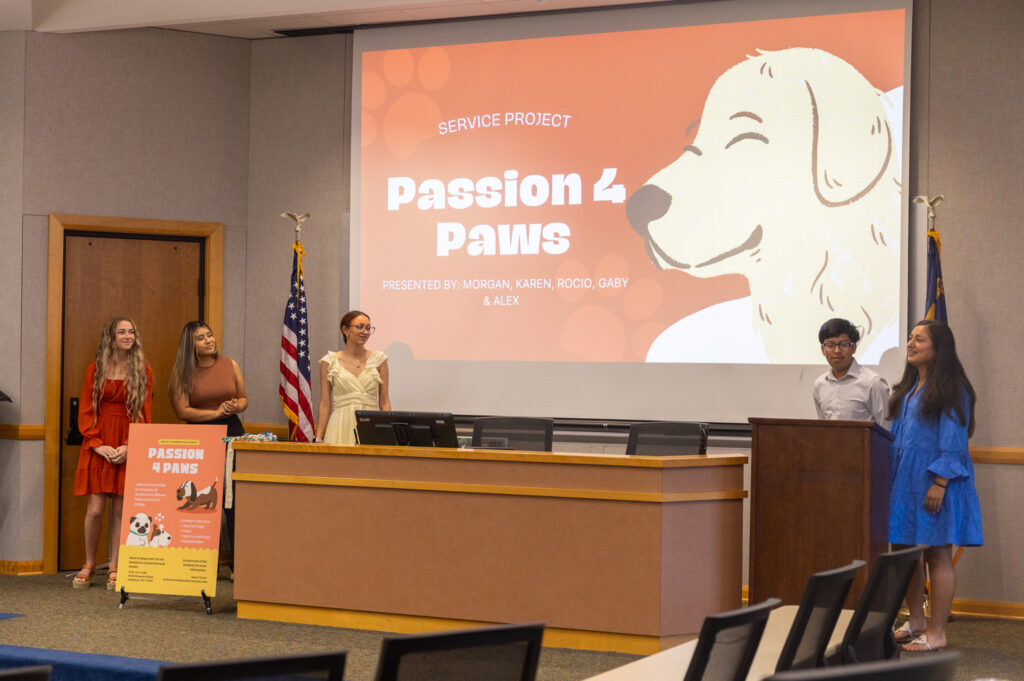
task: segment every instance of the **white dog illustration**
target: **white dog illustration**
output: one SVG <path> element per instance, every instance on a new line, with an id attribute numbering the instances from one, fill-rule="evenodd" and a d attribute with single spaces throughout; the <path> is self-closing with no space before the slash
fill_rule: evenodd
<path id="1" fill-rule="evenodd" d="M 163 523 L 154 526 L 149 545 L 153 547 L 167 547 L 171 542 L 172 536 L 165 531 Z"/>
<path id="2" fill-rule="evenodd" d="M 661 269 L 675 268 L 703 278 L 738 272 L 748 279 L 751 296 L 748 302 L 731 301 L 708 309 L 716 321 L 686 325 L 696 314 L 668 328 L 651 347 L 647 361 L 721 361 L 730 340 L 746 331 L 746 339 L 733 346 L 739 352 L 724 361 L 802 363 L 815 361 L 817 330 L 824 319 L 845 316 L 863 329 L 859 356 L 869 361 L 897 342 L 901 208 L 900 121 L 889 122 L 880 93 L 850 64 L 820 49 L 794 48 L 752 56 L 721 74 L 708 95 L 695 139 L 679 158 L 656 174 L 628 200 L 627 215 L 634 229 L 647 238 L 648 254 Z"/>
<path id="3" fill-rule="evenodd" d="M 129 521 L 129 533 L 124 545 L 129 546 L 149 546 L 149 536 L 151 525 L 151 519 L 147 514 L 139 513 L 132 516 Z"/>

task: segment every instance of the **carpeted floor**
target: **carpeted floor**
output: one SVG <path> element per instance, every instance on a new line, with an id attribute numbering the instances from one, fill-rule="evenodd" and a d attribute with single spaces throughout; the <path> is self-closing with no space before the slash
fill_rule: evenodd
<path id="1" fill-rule="evenodd" d="M 98 573 L 91 589 L 73 590 L 70 578 L 62 574 L 27 577 L 0 576 L 0 612 L 25 615 L 0 621 L 0 644 L 186 662 L 334 650 L 347 650 L 346 680 L 370 681 L 374 678 L 382 633 L 346 629 L 237 619 L 231 581 L 219 579 L 216 597 L 212 599 L 213 615 L 205 615 L 202 599 L 139 595 L 131 598 L 123 610 L 118 610 L 119 594 L 103 589 L 106 573 Z M 539 681 L 578 681 L 624 664 L 636 658 L 631 655 L 545 648 L 541 654 Z"/>
<path id="2" fill-rule="evenodd" d="M 134 596 L 122 611 L 118 609 L 118 595 L 101 587 L 106 574 L 99 574 L 90 590 L 73 590 L 66 575 L 19 577 L 0 576 L 0 613 L 24 615 L 0 621 L 0 644 L 126 656 L 181 662 L 331 650 L 347 650 L 346 679 L 370 681 L 374 676 L 381 637 L 379 633 L 326 627 L 236 619 L 231 581 L 218 580 L 218 594 L 213 600 L 213 615 L 206 616 L 200 598 Z M 1024 622 L 958 617 L 949 626 L 950 647 L 964 654 L 955 681 L 993 678 L 1009 681 L 1024 681 Z M 539 681 L 579 681 L 636 659 L 631 655 L 545 648 L 540 659 Z"/>

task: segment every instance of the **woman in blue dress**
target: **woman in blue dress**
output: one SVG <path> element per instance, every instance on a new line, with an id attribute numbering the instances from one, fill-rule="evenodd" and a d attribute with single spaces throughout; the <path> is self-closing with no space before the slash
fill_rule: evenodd
<path id="1" fill-rule="evenodd" d="M 902 379 L 893 389 L 888 412 L 894 438 L 891 454 L 891 483 L 889 539 L 898 549 L 919 544 L 928 545 L 923 555 L 931 580 L 931 618 L 926 620 L 924 610 L 925 571 L 922 563 L 914 574 L 906 598 L 910 619 L 894 633 L 906 652 L 921 652 L 944 649 L 947 644 L 945 628 L 953 600 L 956 578 L 951 546 L 979 546 L 983 543 L 980 506 L 975 486 L 973 467 L 968 451 L 968 439 L 974 432 L 975 393 L 957 356 L 952 332 L 944 322 L 928 320 L 916 324 L 907 343 L 907 362 Z"/>

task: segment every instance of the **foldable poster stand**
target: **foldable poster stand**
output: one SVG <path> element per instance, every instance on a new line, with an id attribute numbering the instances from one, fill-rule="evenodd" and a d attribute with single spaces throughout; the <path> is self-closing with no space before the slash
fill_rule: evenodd
<path id="1" fill-rule="evenodd" d="M 224 482 L 226 425 L 131 424 L 129 434 L 127 467 L 116 586 L 121 593 L 119 608 L 135 593 L 202 597 L 207 615 L 212 614 L 211 597 L 215 596 L 221 522 L 221 501 Z"/>

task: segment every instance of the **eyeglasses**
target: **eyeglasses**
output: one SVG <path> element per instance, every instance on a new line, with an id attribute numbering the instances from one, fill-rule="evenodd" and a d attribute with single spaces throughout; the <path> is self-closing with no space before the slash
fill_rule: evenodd
<path id="1" fill-rule="evenodd" d="M 833 351 L 838 348 L 844 351 L 848 350 L 854 344 L 849 341 L 844 341 L 838 342 L 827 341 L 821 345 L 825 350 L 829 351 Z"/>
<path id="2" fill-rule="evenodd" d="M 371 334 L 375 331 L 375 326 L 363 325 L 364 324 L 353 325 L 349 325 L 345 325 L 349 328 L 352 328 L 361 333 L 365 332 Z"/>

